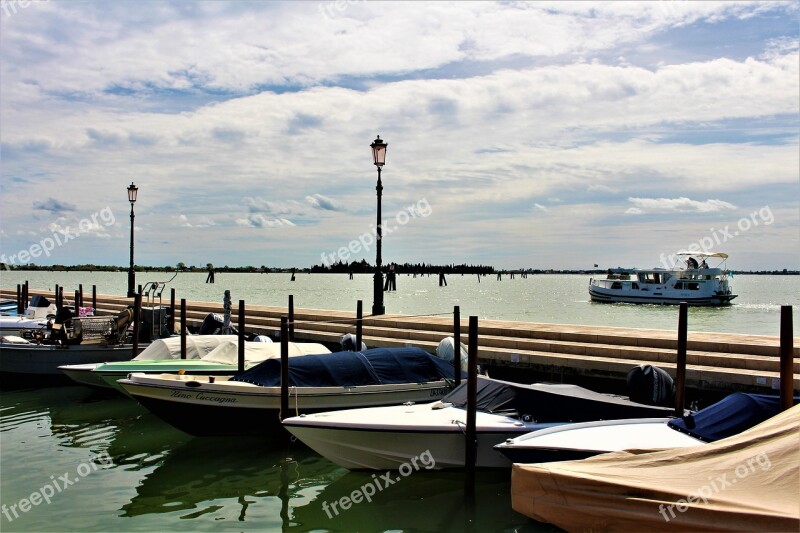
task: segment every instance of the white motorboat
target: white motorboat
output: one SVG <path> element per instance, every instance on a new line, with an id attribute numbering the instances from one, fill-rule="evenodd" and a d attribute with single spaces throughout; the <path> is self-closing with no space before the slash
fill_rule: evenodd
<path id="1" fill-rule="evenodd" d="M 604 453 L 626 450 L 652 450 L 695 446 L 707 442 L 713 442 L 742 432 L 776 415 L 780 410 L 779 397 L 766 395 L 735 393 L 706 408 L 682 418 L 610 420 L 572 424 L 532 432 L 509 440 L 495 447 L 514 463 L 532 463 L 581 459 Z"/>
<path id="2" fill-rule="evenodd" d="M 434 459 L 436 469 L 459 468 L 464 466 L 466 419 L 466 382 L 441 400 L 433 403 L 318 413 L 285 419 L 282 424 L 305 444 L 336 464 L 351 469 L 397 469 L 425 453 Z M 510 467 L 511 462 L 495 449 L 495 445 L 508 439 L 536 430 L 572 422 L 605 419 L 666 416 L 671 412 L 671 408 L 639 404 L 622 397 L 597 393 L 574 385 L 556 384 L 523 385 L 478 376 L 476 427 L 478 467 Z"/>
<path id="3" fill-rule="evenodd" d="M 173 362 L 181 360 L 181 338 L 177 336 L 154 340 L 138 355 L 129 361 L 102 362 L 73 365 L 63 365 L 58 367 L 61 371 L 74 381 L 85 385 L 97 387 L 110 387 L 104 379 L 104 375 L 94 370 L 101 366 L 110 367 L 109 370 L 120 369 L 119 378 L 124 377 L 131 371 L 144 371 L 143 362 L 166 361 Z M 238 342 L 238 335 L 192 335 L 186 337 L 186 354 L 187 360 L 194 360 L 203 357 L 225 342 Z M 161 373 L 172 369 L 162 369 Z M 131 367 L 141 369 L 139 370 L 131 370 Z"/>
<path id="4" fill-rule="evenodd" d="M 30 304 L 23 315 L 8 315 L 0 316 L 0 336 L 20 336 L 23 331 L 28 330 L 41 330 L 46 328 L 49 320 L 55 317 L 57 310 L 55 305 L 50 303 L 44 296 L 36 295 L 31 298 Z"/>
<path id="5" fill-rule="evenodd" d="M 453 377 L 453 366 L 415 347 L 377 348 L 360 352 L 342 352 L 289 358 L 289 411 L 293 414 L 371 406 L 400 404 L 407 401 L 426 401 L 442 397 L 450 390 Z M 268 359 L 248 370 L 233 376 L 148 375 L 135 373 L 117 382 L 126 392 L 155 414 L 179 429 L 194 435 L 282 434 L 279 417 L 281 359 Z"/>
<path id="6" fill-rule="evenodd" d="M 604 279 L 591 277 L 588 288 L 591 300 L 597 302 L 628 303 L 671 304 L 686 302 L 690 305 L 703 306 L 717 306 L 728 305 L 737 295 L 732 293 L 730 282 L 730 272 L 725 265 L 728 255 L 720 252 L 712 253 L 681 251 L 676 253 L 677 258 L 687 258 L 680 264 L 686 268 L 666 269 L 662 268 L 621 270 L 610 270 Z M 720 264 L 712 269 L 706 265 L 706 259 L 720 259 Z M 696 257 L 703 262 L 698 264 Z"/>

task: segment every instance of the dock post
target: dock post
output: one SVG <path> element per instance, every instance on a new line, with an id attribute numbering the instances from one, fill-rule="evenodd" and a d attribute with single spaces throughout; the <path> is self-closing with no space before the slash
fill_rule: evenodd
<path id="1" fill-rule="evenodd" d="M 470 316 L 468 335 L 469 340 L 468 351 L 467 403 L 466 422 L 465 459 L 466 474 L 465 479 L 465 489 L 468 494 L 474 494 L 475 484 L 475 471 L 477 455 L 476 426 L 477 367 L 478 337 L 478 316 Z"/>
<path id="2" fill-rule="evenodd" d="M 289 295 L 288 300 L 288 328 L 289 326 L 288 335 L 288 341 L 294 341 L 294 302 L 293 295 Z"/>
<path id="3" fill-rule="evenodd" d="M 58 300 L 57 307 L 59 308 L 63 307 L 64 303 L 64 288 L 63 286 L 59 286 Z"/>
<path id="4" fill-rule="evenodd" d="M 687 353 L 688 317 L 688 304 L 682 301 L 679 306 L 678 340 L 676 369 L 675 392 L 675 417 L 684 417 L 686 363 Z"/>
<path id="5" fill-rule="evenodd" d="M 74 303 L 75 317 L 79 316 L 80 296 L 79 290 L 76 289 L 74 292 Z"/>
<path id="6" fill-rule="evenodd" d="M 461 363 L 461 329 L 460 306 L 454 306 L 454 316 L 453 329 L 454 349 L 455 349 L 453 362 L 454 368 L 455 386 L 459 386 L 461 383 L 461 376 L 462 372 Z"/>
<path id="7" fill-rule="evenodd" d="M 243 372 L 245 368 L 245 339 L 244 335 L 245 325 L 245 300 L 239 300 L 238 319 L 238 372 Z"/>
<path id="8" fill-rule="evenodd" d="M 281 316 L 281 334 L 280 338 L 281 344 L 281 386 L 280 415 L 279 417 L 281 421 L 288 417 L 289 408 L 288 395 L 288 380 L 289 382 L 288 372 L 288 316 Z"/>
<path id="9" fill-rule="evenodd" d="M 83 301 L 83 285 L 81 284 L 79 284 L 79 290 L 78 288 L 79 296 L 79 306 L 82 307 L 84 306 Z"/>
<path id="10" fill-rule="evenodd" d="M 22 286 L 21 284 L 17 284 L 17 292 L 16 296 L 17 310 L 17 314 L 21 316 L 24 312 L 22 301 Z"/>
<path id="11" fill-rule="evenodd" d="M 23 305 L 25 309 L 27 309 L 29 301 L 29 282 L 30 281 L 26 280 L 23 286 Z"/>
<path id="12" fill-rule="evenodd" d="M 141 315 L 141 301 L 142 295 L 140 290 L 134 297 L 134 310 L 133 314 L 134 326 L 133 332 L 132 353 L 132 358 L 138 355 L 140 327 L 139 323 Z"/>
<path id="13" fill-rule="evenodd" d="M 181 312 L 181 353 L 180 358 L 185 360 L 187 357 L 187 336 L 186 303 L 186 299 L 181 298 L 180 302 Z"/>
<path id="14" fill-rule="evenodd" d="M 96 285 L 92 284 L 92 305 L 93 313 L 97 315 L 97 298 Z"/>
<path id="15" fill-rule="evenodd" d="M 362 341 L 363 333 L 362 335 L 363 319 L 363 305 L 362 300 L 357 300 L 356 325 L 356 350 L 354 351 L 361 352 Z"/>
<path id="16" fill-rule="evenodd" d="M 792 305 L 782 305 L 781 310 L 780 339 L 780 402 L 781 410 L 787 410 L 793 406 L 793 336 Z"/>
<path id="17" fill-rule="evenodd" d="M 176 292 L 173 286 L 170 293 L 170 320 L 169 331 L 174 334 L 175 328 L 175 310 Z"/>
<path id="18" fill-rule="evenodd" d="M 57 308 L 60 308 L 59 301 L 59 286 L 60 285 L 56 284 L 54 290 L 54 298 Z"/>

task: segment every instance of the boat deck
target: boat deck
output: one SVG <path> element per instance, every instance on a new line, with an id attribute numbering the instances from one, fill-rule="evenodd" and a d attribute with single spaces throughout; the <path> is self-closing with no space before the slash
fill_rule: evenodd
<path id="1" fill-rule="evenodd" d="M 491 320 L 479 320 L 479 360 L 481 364 L 498 367 L 522 368 L 551 375 L 551 380 L 566 380 L 571 376 L 623 380 L 632 367 L 642 364 L 657 365 L 674 376 L 677 345 L 677 331 Z M 739 391 L 777 393 L 779 376 L 779 337 L 722 333 L 688 332 L 686 387 L 722 392 Z M 432 352 L 442 338 L 452 335 L 453 317 L 384 315 L 379 317 L 368 316 L 363 319 L 363 340 L 370 347 L 414 344 Z M 294 341 L 338 343 L 344 333 L 355 333 L 355 312 L 295 308 Z M 276 336 L 280 329 L 280 317 L 287 314 L 287 308 L 268 306 L 246 305 L 246 331 Z M 197 326 L 209 312 L 223 313 L 222 304 L 187 300 L 187 323 Z M 98 313 L 116 313 L 130 304 L 131 299 L 117 296 L 97 295 Z M 800 337 L 794 337 L 794 390 L 800 390 Z M 468 320 L 462 316 L 461 339 L 466 345 Z M 12 291 L 0 289 L 0 297 L 16 297 Z M 31 291 L 31 295 L 50 293 Z M 238 320 L 234 312 L 232 323 Z"/>

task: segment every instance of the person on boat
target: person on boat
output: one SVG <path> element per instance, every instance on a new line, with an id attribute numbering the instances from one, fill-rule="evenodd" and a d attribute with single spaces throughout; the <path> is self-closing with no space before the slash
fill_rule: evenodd
<path id="1" fill-rule="evenodd" d="M 701 264 L 700 263 L 700 268 L 705 269 L 709 268 L 708 267 L 707 263 L 705 259 L 706 258 L 703 258 Z"/>
<path id="2" fill-rule="evenodd" d="M 690 269 L 696 269 L 698 268 L 698 264 L 697 260 L 693 257 L 689 257 L 687 261 L 687 268 Z"/>

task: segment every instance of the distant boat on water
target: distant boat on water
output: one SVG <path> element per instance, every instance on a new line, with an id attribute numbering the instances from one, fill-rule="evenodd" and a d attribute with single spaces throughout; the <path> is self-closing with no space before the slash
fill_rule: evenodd
<path id="1" fill-rule="evenodd" d="M 725 265 L 728 255 L 721 252 L 712 253 L 681 251 L 676 254 L 686 268 L 663 269 L 659 268 L 609 271 L 605 279 L 591 277 L 588 288 L 591 300 L 597 302 L 667 304 L 678 304 L 682 302 L 697 306 L 718 306 L 729 305 L 737 295 L 732 293 L 729 277 L 732 275 Z M 720 259 L 720 264 L 712 269 L 707 266 L 706 260 L 713 258 Z M 696 258 L 702 260 L 699 265 Z"/>

